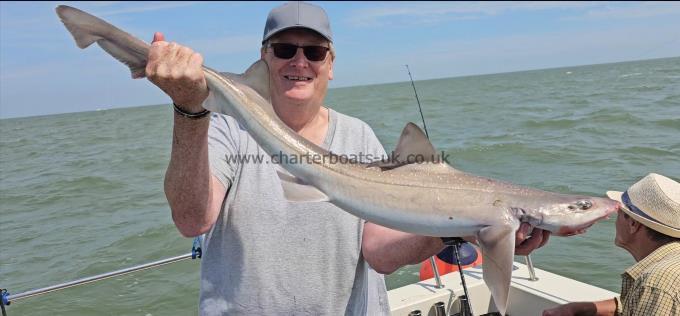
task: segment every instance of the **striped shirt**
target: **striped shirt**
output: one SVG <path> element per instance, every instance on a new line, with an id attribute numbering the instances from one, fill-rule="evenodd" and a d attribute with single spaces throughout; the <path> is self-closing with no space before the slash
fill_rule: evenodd
<path id="1" fill-rule="evenodd" d="M 640 316 L 645 315 L 666 316 L 680 316 L 680 242 L 672 242 L 659 248 L 625 271 L 622 275 L 622 284 L 621 297 L 616 299 L 617 307 L 616 316 Z"/>

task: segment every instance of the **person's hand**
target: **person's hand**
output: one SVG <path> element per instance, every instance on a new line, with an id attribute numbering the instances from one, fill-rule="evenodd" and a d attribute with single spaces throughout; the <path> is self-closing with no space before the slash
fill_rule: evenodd
<path id="1" fill-rule="evenodd" d="M 166 42 L 162 33 L 156 31 L 152 42 L 148 57 L 148 62 L 145 70 L 147 78 L 154 84 L 164 91 L 173 101 L 177 105 L 187 112 L 199 112 L 203 110 L 202 103 L 207 97 L 209 93 L 202 67 L 203 59 L 201 55 L 188 48 L 173 42 Z"/>
<path id="2" fill-rule="evenodd" d="M 516 233 L 515 250 L 515 255 L 529 255 L 532 251 L 545 245 L 549 239 L 550 233 L 549 231 L 533 227 L 527 223 L 521 223 L 520 227 Z"/>
<path id="3" fill-rule="evenodd" d="M 567 304 L 561 305 L 551 309 L 544 310 L 542 314 L 542 316 L 573 316 L 577 315 L 577 314 L 573 307 L 575 305 L 572 303 Z"/>
<path id="4" fill-rule="evenodd" d="M 544 310 L 541 316 L 584 316 L 607 315 L 615 315 L 616 311 L 616 304 L 614 299 L 593 302 L 573 302 L 561 305 L 551 309 Z"/>

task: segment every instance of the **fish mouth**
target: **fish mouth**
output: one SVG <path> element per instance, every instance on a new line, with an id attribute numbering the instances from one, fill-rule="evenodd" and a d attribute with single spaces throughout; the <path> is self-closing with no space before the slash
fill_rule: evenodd
<path id="1" fill-rule="evenodd" d="M 558 231 L 553 234 L 560 236 L 572 236 L 582 234 L 586 232 L 588 228 L 589 228 L 601 220 L 605 219 L 609 219 L 612 214 L 617 212 L 620 208 L 620 203 L 616 201 L 612 200 L 606 202 L 611 205 L 607 206 L 603 215 L 592 220 L 584 224 L 573 226 L 561 226 Z"/>

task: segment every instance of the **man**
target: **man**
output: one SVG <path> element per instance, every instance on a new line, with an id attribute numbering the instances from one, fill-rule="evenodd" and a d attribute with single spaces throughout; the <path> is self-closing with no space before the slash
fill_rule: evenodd
<path id="1" fill-rule="evenodd" d="M 620 297 L 598 302 L 579 302 L 566 304 L 553 309 L 544 311 L 543 316 L 570 315 L 614 315 L 637 316 L 649 315 L 660 316 L 680 316 L 680 184 L 666 177 L 652 173 L 633 185 L 625 192 L 608 191 L 607 196 L 622 203 L 616 221 L 616 231 L 615 244 L 627 250 L 634 258 L 637 263 L 622 273 L 622 288 Z"/>
<path id="2" fill-rule="evenodd" d="M 195 236 L 207 233 L 201 268 L 200 312 L 205 315 L 244 314 L 378 315 L 389 313 L 383 276 L 407 264 L 415 264 L 443 249 L 442 239 L 404 233 L 362 221 L 329 203 L 292 203 L 284 199 L 275 164 L 233 118 L 219 114 L 209 116 L 202 106 L 209 93 L 201 68 L 202 57 L 188 48 L 165 41 L 162 34 L 156 32 L 149 55 L 147 77 L 170 96 L 175 106 L 174 128 L 171 158 L 166 175 L 165 190 L 176 226 L 184 236 Z M 265 28 L 260 56 L 269 66 L 271 100 L 276 113 L 282 121 L 301 136 L 337 154 L 384 156 L 385 152 L 370 127 L 361 121 L 336 112 L 323 105 L 329 79 L 333 79 L 334 51 L 330 26 L 324 9 L 307 3 L 287 3 L 270 11 Z M 530 227 L 524 224 L 518 233 L 517 254 L 525 254 L 545 243 L 549 233 L 537 230 L 528 238 Z M 265 157 L 262 163 L 238 161 L 232 157 Z"/>

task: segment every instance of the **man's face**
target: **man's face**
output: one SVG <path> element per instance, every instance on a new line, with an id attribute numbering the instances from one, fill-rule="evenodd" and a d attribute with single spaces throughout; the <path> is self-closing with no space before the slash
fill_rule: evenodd
<path id="1" fill-rule="evenodd" d="M 261 57 L 269 64 L 271 85 L 270 91 L 273 104 L 288 103 L 301 105 L 310 104 L 322 105 L 327 91 L 328 83 L 333 77 L 333 63 L 330 52 L 326 54 L 326 58 L 321 61 L 310 61 L 299 47 L 293 58 L 287 59 L 276 57 L 272 47 L 267 47 Z M 300 46 L 308 46 L 312 45 L 329 47 L 328 41 L 314 32 L 302 29 L 292 29 L 278 34 L 268 42 L 273 43 L 285 43 Z"/>
<path id="2" fill-rule="evenodd" d="M 624 245 L 626 238 L 625 238 L 627 231 L 627 221 L 624 217 L 623 211 L 619 209 L 617 215 L 615 226 L 616 233 L 614 242 L 617 246 L 621 247 Z"/>
<path id="3" fill-rule="evenodd" d="M 630 251 L 635 238 L 639 238 L 638 234 L 640 225 L 637 221 L 620 209 L 619 209 L 615 225 L 616 231 L 615 241 L 615 245 Z"/>

